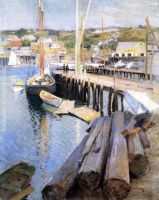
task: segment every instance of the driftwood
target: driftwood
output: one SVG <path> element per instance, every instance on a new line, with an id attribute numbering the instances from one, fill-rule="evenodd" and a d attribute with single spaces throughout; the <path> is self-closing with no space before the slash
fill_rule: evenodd
<path id="1" fill-rule="evenodd" d="M 91 144 L 90 142 L 90 147 L 89 152 L 85 155 L 79 171 L 78 177 L 78 181 L 80 188 L 82 188 L 84 190 L 93 191 L 100 187 L 99 186 L 101 182 L 101 180 L 106 163 L 107 155 L 108 151 L 110 134 L 111 124 L 111 119 L 109 118 L 104 117 L 104 122 L 102 118 L 103 123 L 100 123 L 99 119 L 98 122 L 96 125 L 97 127 L 99 122 L 100 124 L 100 129 L 96 129 L 93 131 L 98 131 L 98 135 L 95 140 L 94 142 L 93 139 Z M 86 147 L 87 149 L 83 151 L 86 152 L 87 152 L 88 147 Z"/>
<path id="2" fill-rule="evenodd" d="M 113 114 L 112 125 L 112 131 L 110 149 L 110 154 L 108 158 L 104 180 L 103 187 L 103 191 L 106 197 L 110 199 L 122 200 L 123 198 L 127 197 L 128 193 L 130 190 L 129 166 L 128 158 L 127 145 L 126 140 L 122 133 L 124 126 L 124 113 L 120 112 L 116 112 Z"/>
<path id="3" fill-rule="evenodd" d="M 144 152 L 144 148 L 142 144 L 140 139 L 139 134 L 135 134 L 133 135 L 129 135 L 127 139 L 128 144 L 128 148 L 129 160 L 130 174 L 134 177 L 138 177 L 144 175 L 146 171 L 148 166 L 148 162 L 147 157 L 146 157 Z"/>
<path id="4" fill-rule="evenodd" d="M 82 158 L 82 152 L 88 138 L 88 135 L 84 137 L 84 138 L 80 144 L 66 161 L 53 178 L 53 180 L 48 186 L 47 185 L 43 191 L 43 198 L 48 200 L 52 200 L 52 199 L 56 200 L 60 200 L 65 199 L 67 195 L 73 187 L 75 183 L 75 181 L 79 168 L 79 163 Z"/>

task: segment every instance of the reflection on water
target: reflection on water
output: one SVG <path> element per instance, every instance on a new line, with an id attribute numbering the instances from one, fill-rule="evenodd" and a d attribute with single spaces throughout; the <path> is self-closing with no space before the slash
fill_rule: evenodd
<path id="1" fill-rule="evenodd" d="M 32 183 L 34 190 L 33 194 L 28 198 L 32 200 L 41 200 L 41 190 L 50 180 L 52 176 L 79 143 L 85 134 L 86 124 L 78 119 L 68 116 L 64 116 L 61 118 L 56 118 L 50 113 L 46 112 L 41 108 L 35 110 L 28 102 L 25 93 L 16 93 L 13 89 L 13 85 L 17 79 L 21 79 L 25 80 L 37 72 L 35 67 L 24 67 L 22 68 L 4 68 L 0 70 L 0 150 L 1 154 L 0 159 L 0 172 L 2 172 L 13 165 L 21 161 L 24 161 L 36 167 L 35 175 L 33 176 Z"/>

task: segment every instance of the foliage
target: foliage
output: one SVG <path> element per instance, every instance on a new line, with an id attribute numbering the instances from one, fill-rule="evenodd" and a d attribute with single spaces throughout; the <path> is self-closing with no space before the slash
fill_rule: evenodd
<path id="1" fill-rule="evenodd" d="M 22 28 L 18 30 L 17 30 L 15 34 L 19 37 L 21 37 L 27 34 L 28 34 L 28 30 L 23 28 Z"/>
<path id="2" fill-rule="evenodd" d="M 23 40 L 22 43 L 23 48 L 24 47 L 31 46 L 31 41 L 27 40 Z"/>
<path id="3" fill-rule="evenodd" d="M 122 30 L 121 30 L 119 34 L 120 34 L 119 37 L 119 41 L 145 41 L 146 35 L 146 29 L 142 28 L 126 28 Z"/>
<path id="4" fill-rule="evenodd" d="M 59 40 L 62 41 L 67 49 L 71 49 L 75 47 L 75 33 L 73 32 L 64 33 L 66 32 L 62 33 L 59 37 Z"/>

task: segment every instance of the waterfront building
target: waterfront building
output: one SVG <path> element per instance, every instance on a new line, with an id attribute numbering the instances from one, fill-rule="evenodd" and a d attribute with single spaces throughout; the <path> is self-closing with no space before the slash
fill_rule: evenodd
<path id="1" fill-rule="evenodd" d="M 33 35 L 29 35 L 31 34 L 27 35 L 24 35 L 22 38 L 22 40 L 27 40 L 31 42 L 36 41 L 36 37 Z"/>
<path id="2" fill-rule="evenodd" d="M 10 35 L 9 37 L 8 35 L 7 42 L 7 47 L 9 48 L 18 47 L 18 48 L 22 46 L 22 40 L 18 37 L 15 35 Z"/>
<path id="3" fill-rule="evenodd" d="M 142 57 L 146 56 L 146 44 L 143 42 L 119 42 L 117 46 L 117 48 L 115 52 L 114 52 L 112 56 L 121 57 Z"/>

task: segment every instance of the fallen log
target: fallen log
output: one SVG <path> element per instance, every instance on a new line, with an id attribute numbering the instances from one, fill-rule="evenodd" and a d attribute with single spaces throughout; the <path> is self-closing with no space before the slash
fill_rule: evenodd
<path id="1" fill-rule="evenodd" d="M 144 122 L 142 127 L 143 131 L 147 131 L 148 129 L 153 127 L 155 124 L 156 123 L 154 123 L 150 120 L 148 120 Z"/>
<path id="2" fill-rule="evenodd" d="M 88 132 L 92 132 L 95 128 L 99 120 L 101 120 L 102 117 L 97 117 L 97 118 L 91 121 L 88 126 L 86 130 Z"/>
<path id="3" fill-rule="evenodd" d="M 77 180 L 78 180 L 79 187 L 83 189 L 81 190 L 93 191 L 100 187 L 98 186 L 100 185 L 106 163 L 108 151 L 110 135 L 111 123 L 111 119 L 109 118 L 103 118 L 105 119 L 98 130 L 98 135 L 93 143 L 93 144 L 90 145 L 90 149 L 88 153 L 85 156 L 80 167 Z M 84 152 L 87 152 L 87 150 L 84 150 Z"/>
<path id="4" fill-rule="evenodd" d="M 100 118 L 99 119 L 97 124 L 96 122 L 96 125 L 94 129 L 92 130 L 90 135 L 87 141 L 84 149 L 82 155 L 83 155 L 82 157 L 81 164 L 87 154 L 89 153 L 91 148 L 93 147 L 91 146 L 95 143 L 94 142 L 98 136 L 102 126 L 106 118 L 107 117 L 102 117 Z"/>
<path id="5" fill-rule="evenodd" d="M 136 127 L 142 127 L 145 122 L 145 121 L 149 121 L 151 119 L 152 115 L 151 113 L 147 112 L 145 113 L 139 114 L 135 116 L 136 122 L 137 120 Z"/>
<path id="6" fill-rule="evenodd" d="M 150 148 L 151 144 L 150 146 L 150 142 L 148 138 L 146 133 L 143 131 L 142 130 L 139 134 L 140 140 L 144 148 L 144 149 L 149 148 Z"/>
<path id="7" fill-rule="evenodd" d="M 84 138 L 80 144 L 66 161 L 63 165 L 53 177 L 52 181 L 49 185 L 45 187 L 42 193 L 43 194 L 43 198 L 47 200 L 52 200 L 52 199 L 56 200 L 60 200 L 65 199 L 67 195 L 74 186 L 76 178 L 78 173 L 79 167 L 79 163 L 82 158 L 82 155 L 83 149 L 88 139 L 88 135 L 84 137 Z"/>
<path id="8" fill-rule="evenodd" d="M 129 135 L 127 139 L 128 147 L 129 162 L 130 174 L 135 178 L 139 177 L 145 174 L 146 171 L 148 166 L 148 162 L 147 157 L 146 157 L 144 152 L 144 148 L 141 142 L 139 134 L 132 134 L 134 135 Z"/>
<path id="9" fill-rule="evenodd" d="M 138 122 L 136 121 L 135 116 L 134 116 L 129 113 L 125 113 L 125 123 L 126 125 L 122 133 L 125 137 L 131 135 L 136 134 L 134 135 L 139 134 L 140 139 L 142 144 L 143 144 L 144 148 L 148 148 L 150 147 L 150 143 L 145 132 L 143 131 L 146 131 L 154 125 L 154 124 L 151 120 L 147 120 L 144 122 L 143 123 L 142 127 L 137 127 Z"/>
<path id="10" fill-rule="evenodd" d="M 128 194 L 130 190 L 129 166 L 128 157 L 127 145 L 126 140 L 122 133 L 124 126 L 124 113 L 122 112 L 116 112 L 113 114 L 112 121 L 112 132 L 111 137 L 110 150 L 107 164 L 105 174 L 103 185 L 103 189 L 104 195 L 110 199 L 122 200 L 123 198 L 127 197 Z"/>

